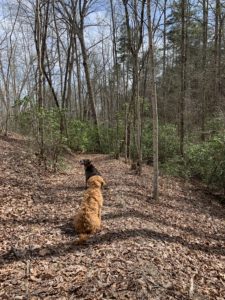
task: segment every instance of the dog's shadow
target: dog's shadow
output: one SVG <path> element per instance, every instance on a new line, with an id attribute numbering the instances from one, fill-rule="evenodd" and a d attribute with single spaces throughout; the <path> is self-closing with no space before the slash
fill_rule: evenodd
<path id="1" fill-rule="evenodd" d="M 64 234 L 68 236 L 76 236 L 77 234 L 74 227 L 72 220 L 72 219 L 70 220 L 66 223 L 58 227 L 61 231 L 61 234 Z"/>
<path id="2" fill-rule="evenodd" d="M 73 187 L 74 191 L 85 191 L 86 190 L 86 186 L 85 185 L 81 186 Z"/>

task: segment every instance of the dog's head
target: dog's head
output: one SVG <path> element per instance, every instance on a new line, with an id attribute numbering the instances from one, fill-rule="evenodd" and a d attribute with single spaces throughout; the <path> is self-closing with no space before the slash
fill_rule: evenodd
<path id="1" fill-rule="evenodd" d="M 96 175 L 91 177 L 90 177 L 87 182 L 88 187 L 93 188 L 101 188 L 106 184 L 102 177 L 98 175 Z"/>
<path id="2" fill-rule="evenodd" d="M 81 161 L 80 159 L 80 164 L 84 166 L 85 168 L 91 165 L 91 160 L 87 159 L 82 159 Z"/>

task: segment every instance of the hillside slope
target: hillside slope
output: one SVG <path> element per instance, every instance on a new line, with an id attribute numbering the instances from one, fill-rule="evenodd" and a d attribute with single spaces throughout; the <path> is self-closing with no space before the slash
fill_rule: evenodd
<path id="1" fill-rule="evenodd" d="M 160 177 L 160 201 L 156 203 L 147 199 L 151 189 L 151 167 L 144 167 L 143 176 L 135 176 L 126 164 L 103 155 L 75 155 L 67 158 L 67 169 L 62 173 L 52 174 L 40 169 L 25 140 L 17 136 L 0 139 L 0 219 L 0 299 L 88 299 L 92 300 L 107 299 L 191 299 L 205 299 L 221 300 L 225 299 L 225 220 L 225 207 L 191 183 L 167 177 Z M 90 158 L 101 172 L 107 183 L 107 187 L 104 191 L 103 230 L 91 238 L 86 245 L 79 246 L 74 243 L 77 238 L 70 224 L 71 218 L 78 207 L 84 191 L 84 172 L 78 161 L 82 158 Z"/>

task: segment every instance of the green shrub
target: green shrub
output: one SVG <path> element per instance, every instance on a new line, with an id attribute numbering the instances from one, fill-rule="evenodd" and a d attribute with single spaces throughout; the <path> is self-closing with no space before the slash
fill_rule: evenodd
<path id="1" fill-rule="evenodd" d="M 208 130 L 215 133 L 221 132 L 221 129 L 223 132 L 225 128 L 224 115 L 222 114 L 218 114 L 216 117 L 212 118 L 207 121 L 205 127 L 206 125 L 206 130 Z"/>
<path id="2" fill-rule="evenodd" d="M 168 124 L 164 125 L 160 125 L 159 128 L 159 160 L 162 164 L 173 158 L 177 158 L 177 156 L 179 152 L 179 138 L 178 138 L 176 126 L 175 126 L 171 124 Z M 149 123 L 148 125 L 146 125 L 143 131 L 143 156 L 145 160 L 152 160 L 153 156 L 152 132 L 152 127 Z"/>
<path id="3" fill-rule="evenodd" d="M 217 188 L 225 188 L 225 136 L 222 134 L 217 134 L 208 141 L 197 144 L 190 143 L 185 145 L 185 154 L 183 158 L 178 155 L 174 155 L 162 164 L 161 163 L 161 167 L 168 175 L 178 176 L 186 178 L 196 178 L 204 182 L 209 186 L 214 186 Z"/>
<path id="4" fill-rule="evenodd" d="M 95 152 L 99 150 L 98 148 L 97 129 L 93 124 L 87 122 L 83 122 L 78 120 L 71 120 L 68 124 L 68 143 L 69 147 L 75 151 L 90 152 Z"/>
<path id="5" fill-rule="evenodd" d="M 38 109 L 37 114 L 38 118 L 43 121 L 43 132 L 44 154 L 47 160 L 48 165 L 53 169 L 56 170 L 61 155 L 63 150 L 63 146 L 67 143 L 67 139 L 66 137 L 62 135 L 60 128 L 61 118 L 61 113 L 57 108 L 54 108 L 50 109 L 42 109 L 40 112 Z M 40 142 L 40 138 L 38 137 L 38 141 Z"/>
<path id="6" fill-rule="evenodd" d="M 186 156 L 188 167 L 190 171 L 190 175 L 196 177 L 196 176 L 209 185 L 214 185 L 218 187 L 225 187 L 225 135 L 221 134 L 216 135 L 208 141 L 197 145 L 192 144 L 188 146 L 186 152 Z"/>
<path id="7" fill-rule="evenodd" d="M 32 101 L 34 100 L 27 96 L 24 97 L 16 100 L 14 106 L 12 107 L 13 109 L 13 113 L 11 117 L 10 124 L 10 129 L 13 131 L 17 131 L 22 134 L 25 135 L 29 135 L 33 136 L 34 132 L 34 121 L 36 113 L 36 107 L 34 107 Z"/>
<path id="8" fill-rule="evenodd" d="M 19 116 L 17 118 L 16 123 L 17 121 L 17 126 L 20 133 L 24 135 L 30 135 L 32 132 L 33 114 L 32 110 L 28 110 L 26 111 L 20 112 Z"/>
<path id="9" fill-rule="evenodd" d="M 68 124 L 68 144 L 73 151 L 92 152 L 98 152 L 110 154 L 114 154 L 116 152 L 117 142 L 117 129 L 113 127 L 109 128 L 103 124 L 99 124 L 99 131 L 101 143 L 101 147 L 99 150 L 97 130 L 97 127 L 90 122 L 86 122 L 77 120 L 71 120 Z M 120 126 L 118 130 L 119 136 L 119 141 L 123 133 L 123 131 Z"/>
<path id="10" fill-rule="evenodd" d="M 177 127 L 171 124 L 167 124 L 159 127 L 159 159 L 161 163 L 163 163 L 172 158 L 177 157 L 177 156 L 179 152 L 179 138 L 177 134 Z"/>
<path id="11" fill-rule="evenodd" d="M 101 138 L 101 152 L 103 153 L 110 154 L 114 155 L 115 154 L 117 145 L 116 140 L 116 128 L 110 127 L 112 128 L 107 128 L 106 126 L 102 125 L 101 125 L 99 129 L 100 134 Z"/>
<path id="12" fill-rule="evenodd" d="M 165 173 L 172 176 L 176 176 L 184 178 L 186 178 L 186 179 L 190 177 L 190 170 L 188 169 L 187 162 L 185 159 L 178 155 L 177 155 L 173 157 L 168 159 L 169 160 L 162 164 L 161 163 L 160 167 Z"/>

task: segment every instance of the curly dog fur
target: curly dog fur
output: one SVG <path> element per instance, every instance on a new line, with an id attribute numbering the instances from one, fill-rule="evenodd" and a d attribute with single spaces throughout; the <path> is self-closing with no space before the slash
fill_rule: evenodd
<path id="1" fill-rule="evenodd" d="M 74 226 L 76 231 L 79 235 L 79 239 L 78 243 L 81 243 L 87 240 L 89 235 L 95 233 L 100 230 L 101 226 L 101 212 L 103 204 L 103 197 L 101 192 L 101 188 L 105 183 L 102 177 L 98 175 L 89 178 L 87 182 L 88 189 L 85 191 L 83 200 L 82 201 L 78 212 L 74 218 Z"/>

